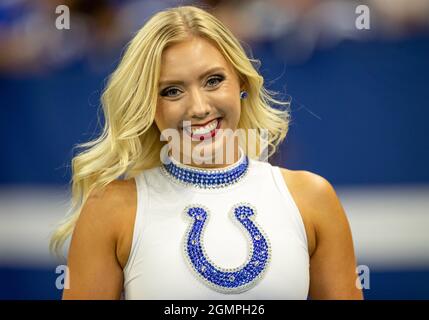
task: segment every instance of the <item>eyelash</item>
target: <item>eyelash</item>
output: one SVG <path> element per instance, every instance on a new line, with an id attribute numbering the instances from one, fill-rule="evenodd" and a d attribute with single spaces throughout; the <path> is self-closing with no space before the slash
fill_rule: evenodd
<path id="1" fill-rule="evenodd" d="M 207 80 L 207 83 L 212 80 L 218 80 L 220 84 L 224 79 L 224 76 L 220 75 L 215 75 L 211 77 Z M 179 90 L 178 88 L 172 87 L 171 88 L 167 88 L 165 89 L 161 92 L 161 96 L 173 97 L 175 96 L 168 96 L 168 94 L 167 93 L 173 90 Z"/>

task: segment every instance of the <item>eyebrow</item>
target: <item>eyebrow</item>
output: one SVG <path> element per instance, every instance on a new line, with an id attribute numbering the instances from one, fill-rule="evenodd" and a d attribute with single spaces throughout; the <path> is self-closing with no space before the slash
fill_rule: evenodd
<path id="1" fill-rule="evenodd" d="M 210 73 L 218 71 L 226 71 L 225 68 L 216 66 L 218 67 L 213 67 L 209 69 L 204 72 L 199 76 L 199 80 L 200 80 Z M 160 86 L 168 84 L 179 84 L 184 85 L 185 83 L 184 81 L 178 80 L 162 80 L 164 81 L 160 81 L 159 84 Z"/>

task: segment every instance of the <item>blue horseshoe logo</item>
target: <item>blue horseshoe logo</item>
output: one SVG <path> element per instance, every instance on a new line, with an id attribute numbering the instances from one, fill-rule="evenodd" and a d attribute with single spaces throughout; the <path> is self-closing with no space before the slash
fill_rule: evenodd
<path id="1" fill-rule="evenodd" d="M 247 203 L 238 203 L 230 210 L 230 215 L 233 221 L 237 223 L 243 228 L 251 243 L 251 251 L 246 262 L 238 268 L 223 268 L 218 266 L 209 259 L 206 254 L 203 243 L 203 233 L 205 224 L 209 217 L 209 210 L 205 207 L 201 205 L 194 205 L 186 207 L 185 211 L 187 218 L 193 221 L 189 228 L 184 241 L 184 250 L 185 256 L 191 268 L 204 283 L 214 290 L 224 293 L 236 293 L 248 290 L 258 282 L 266 270 L 269 264 L 271 253 L 271 247 L 268 239 L 259 226 L 253 221 L 256 211 L 254 207 Z"/>

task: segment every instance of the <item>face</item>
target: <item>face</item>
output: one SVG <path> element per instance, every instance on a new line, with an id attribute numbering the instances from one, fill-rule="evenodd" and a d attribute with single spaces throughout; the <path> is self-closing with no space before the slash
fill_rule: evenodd
<path id="1" fill-rule="evenodd" d="M 236 130 L 239 122 L 241 109 L 240 96 L 240 81 L 234 69 L 217 48 L 209 41 L 202 38 L 194 37 L 166 48 L 161 56 L 161 71 L 157 106 L 155 118 L 155 122 L 161 132 L 166 129 L 176 129 L 180 135 L 181 143 L 184 139 L 190 143 L 190 150 L 194 149 L 198 145 L 204 148 L 210 148 L 213 155 L 220 148 L 224 148 L 222 140 L 216 135 L 226 129 Z M 180 152 L 183 157 L 184 151 L 181 147 Z"/>

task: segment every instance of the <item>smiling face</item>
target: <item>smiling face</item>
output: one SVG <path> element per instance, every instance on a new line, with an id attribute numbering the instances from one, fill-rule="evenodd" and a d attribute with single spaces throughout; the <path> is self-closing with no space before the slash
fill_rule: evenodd
<path id="1" fill-rule="evenodd" d="M 240 94 L 240 81 L 233 67 L 223 56 L 216 46 L 206 39 L 198 37 L 194 37 L 168 47 L 164 51 L 161 58 L 161 72 L 155 122 L 161 132 L 166 129 L 177 129 L 182 140 L 185 134 L 191 142 L 191 149 L 204 140 L 205 148 L 211 148 L 212 152 L 216 152 L 216 149 L 224 147 L 222 143 L 223 139 L 216 139 L 217 129 L 230 129 L 234 131 L 237 129 L 241 111 Z M 234 160 L 236 160 L 238 151 L 234 150 Z"/>

